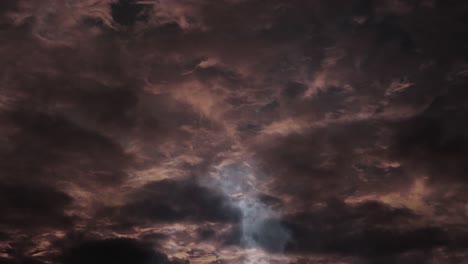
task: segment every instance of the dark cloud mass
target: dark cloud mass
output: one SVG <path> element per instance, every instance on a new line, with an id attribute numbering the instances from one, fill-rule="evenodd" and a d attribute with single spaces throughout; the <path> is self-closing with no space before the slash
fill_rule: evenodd
<path id="1" fill-rule="evenodd" d="M 73 264 L 77 263 L 194 264 L 269 264 L 346 263 L 350 264 L 399 263 L 468 263 L 468 119 L 468 2 L 452 0 L 274 0 L 270 1 L 248 0 L 191 1 L 181 0 L 4 0 L 0 2 L 0 212 L 0 263 Z"/>
<path id="2" fill-rule="evenodd" d="M 163 254 L 153 250 L 147 245 L 131 239 L 105 239 L 107 240 L 86 241 L 67 250 L 62 257 L 65 263 L 88 263 L 92 264 L 109 263 L 129 264 L 131 263 L 152 264 L 169 263 L 167 257 Z"/>
<path id="3" fill-rule="evenodd" d="M 151 182 L 140 188 L 136 188 L 128 197 L 125 205 L 115 208 L 104 209 L 104 216 L 108 215 L 109 211 L 113 211 L 119 215 L 112 217 L 123 218 L 127 222 L 134 222 L 141 225 L 162 222 L 182 222 L 186 221 L 205 222 L 235 222 L 239 220 L 240 213 L 237 208 L 230 204 L 229 198 L 216 191 L 198 185 L 189 180 L 181 182 L 169 180 L 163 180 L 156 182 Z"/>
<path id="4" fill-rule="evenodd" d="M 34 185 L 30 186 L 20 185 L 10 185 L 6 184 L 0 186 L 2 196 L 1 207 L 6 213 L 2 214 L 0 221 L 1 225 L 10 229 L 23 228 L 37 228 L 47 226 L 66 226 L 70 225 L 72 219 L 64 214 L 64 209 L 73 201 L 69 196 L 50 187 Z"/>

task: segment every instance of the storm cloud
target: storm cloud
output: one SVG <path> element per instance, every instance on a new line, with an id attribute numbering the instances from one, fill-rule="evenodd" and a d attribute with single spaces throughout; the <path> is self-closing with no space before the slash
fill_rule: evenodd
<path id="1" fill-rule="evenodd" d="M 0 2 L 0 223 L 0 263 L 146 263 L 464 263 L 468 261 L 468 202 L 467 189 L 468 127 L 468 91 L 468 4 L 463 1 L 431 0 L 317 0 L 265 1 L 251 0 L 190 1 L 180 0 L 66 0 L 8 0 Z"/>

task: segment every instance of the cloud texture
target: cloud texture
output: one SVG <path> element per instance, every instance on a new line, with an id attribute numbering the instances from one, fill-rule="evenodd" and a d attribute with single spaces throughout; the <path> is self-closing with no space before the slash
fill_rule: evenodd
<path id="1" fill-rule="evenodd" d="M 468 119 L 468 4 L 464 1 L 438 0 L 273 0 L 268 2 L 257 0 L 65 0 L 4 0 L 0 2 L 0 238 L 0 263 L 58 263 L 179 264 L 252 263 L 468 263 L 468 195 Z"/>

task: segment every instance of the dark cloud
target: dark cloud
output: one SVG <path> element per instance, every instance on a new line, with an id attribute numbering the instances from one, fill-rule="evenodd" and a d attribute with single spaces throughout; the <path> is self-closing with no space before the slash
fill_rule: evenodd
<path id="1" fill-rule="evenodd" d="M 150 1 L 116 0 L 108 1 L 8 0 L 0 2 L 0 251 L 0 263 L 181 263 L 192 261 L 208 263 L 236 263 L 262 261 L 272 263 L 322 263 L 463 263 L 467 258 L 467 212 L 466 177 L 468 152 L 467 101 L 468 51 L 466 1 L 422 0 L 382 0 L 274 1 L 243 0 L 197 1 L 169 0 Z"/>
<path id="2" fill-rule="evenodd" d="M 327 199 L 331 196 L 339 196 L 346 197 L 357 192 L 366 192 L 369 188 L 375 191 L 385 191 L 388 186 L 379 184 L 390 182 L 398 186 L 406 183 L 410 180 L 402 168 L 382 166 L 381 162 L 387 159 L 388 154 L 379 150 L 379 144 L 385 144 L 386 139 L 384 131 L 386 124 L 381 122 L 351 121 L 343 124 L 331 124 L 323 128 L 319 127 L 309 133 L 301 134 L 292 134 L 277 140 L 273 143 L 258 149 L 259 159 L 265 171 L 267 171 L 273 176 L 279 177 L 277 188 L 282 192 L 301 196 L 301 202 Z M 280 179 L 284 177 L 291 179 L 286 183 Z M 366 180 L 363 183 L 363 176 Z"/>
<path id="3" fill-rule="evenodd" d="M 464 231 L 456 236 L 452 235 L 455 230 L 449 231 L 443 227 L 420 224 L 421 216 L 406 208 L 396 208 L 374 201 L 360 203 L 355 205 L 350 205 L 336 199 L 331 199 L 323 207 L 287 216 L 281 220 L 272 218 L 263 220 L 254 236 L 259 246 L 270 252 L 281 253 L 283 249 L 279 239 L 275 236 L 278 225 L 282 225 L 291 237 L 286 247 L 286 252 L 304 254 L 327 254 L 343 257 L 355 257 L 367 263 L 393 263 L 397 260 L 406 263 L 416 259 L 426 263 L 432 256 L 426 254 L 434 249 L 444 248 L 452 252 L 464 247 L 467 235 Z M 222 237 L 227 244 L 233 244 L 241 243 L 242 228 L 236 227 L 228 234 Z"/>
<path id="4" fill-rule="evenodd" d="M 26 258 L 19 260 L 18 259 L 0 258 L 0 263 L 5 264 L 20 264 L 18 263 L 24 264 L 43 264 L 46 262 L 42 262 L 42 261 L 30 258 Z"/>
<path id="5" fill-rule="evenodd" d="M 2 197 L 0 204 L 0 208 L 4 213 L 0 218 L 0 225 L 7 231 L 12 231 L 17 228 L 34 229 L 41 227 L 67 227 L 71 225 L 73 218 L 69 216 L 65 215 L 65 209 L 70 205 L 72 201 L 71 197 L 64 193 L 47 186 L 37 186 L 33 185 L 29 186 L 5 184 L 0 184 L 0 190 Z"/>
<path id="6" fill-rule="evenodd" d="M 116 238 L 114 239 L 99 240 L 91 241 L 87 241 L 73 247 L 65 251 L 62 257 L 64 263 L 68 263 L 72 264 L 77 263 L 88 263 L 92 264 L 111 263 L 128 264 L 132 263 L 139 264 L 157 264 L 170 263 L 166 255 L 162 253 L 153 250 L 150 245 L 145 244 L 136 240 Z"/>
<path id="7" fill-rule="evenodd" d="M 367 202 L 353 206 L 350 206 L 336 200 L 328 203 L 326 207 L 286 218 L 285 223 L 292 235 L 292 241 L 289 245 L 287 250 L 344 255 L 356 256 L 382 263 L 392 263 L 396 258 L 407 259 L 422 259 L 427 262 L 430 257 L 420 256 L 418 252 L 428 252 L 436 248 L 448 248 L 453 251 L 463 244 L 463 238 L 466 233 L 457 238 L 443 227 L 419 225 L 417 221 L 420 217 L 407 209 L 393 208 L 377 202 Z"/>
<path id="8" fill-rule="evenodd" d="M 127 203 L 121 207 L 117 208 L 107 208 L 103 213 L 107 216 L 107 210 L 116 212 L 117 217 L 132 224 L 148 224 L 156 222 L 218 222 L 232 222 L 239 221 L 240 213 L 239 209 L 234 206 L 230 198 L 215 190 L 202 186 L 191 180 L 182 181 L 168 180 L 163 180 L 155 182 L 149 183 L 135 190 L 128 196 Z"/>
<path id="9" fill-rule="evenodd" d="M 1 5 L 0 3 L 0 9 L 3 16 L 4 11 L 5 12 L 7 12 L 13 10 L 16 6 L 16 1 L 14 0 L 5 0 L 7 1 L 2 1 Z"/>
<path id="10" fill-rule="evenodd" d="M 401 128 L 398 132 L 397 153 L 398 157 L 404 157 L 405 161 L 423 170 L 428 174 L 433 176 L 435 181 L 451 179 L 460 180 L 466 180 L 466 165 L 465 161 L 468 154 L 468 128 L 464 121 L 467 111 L 464 101 L 466 97 L 465 89 L 459 86 L 452 86 L 448 92 L 435 98 L 425 111 L 411 119 L 406 121 L 401 124 Z"/>
<path id="11" fill-rule="evenodd" d="M 295 98 L 301 96 L 307 89 L 307 88 L 304 84 L 296 82 L 291 82 L 287 84 L 283 91 L 283 95 L 288 98 Z"/>
<path id="12" fill-rule="evenodd" d="M 111 4 L 111 13 L 114 20 L 116 22 L 123 26 L 130 26 L 134 25 L 137 21 L 141 21 L 147 19 L 148 6 L 143 4 L 139 4 L 138 1 L 132 0 L 118 0 Z"/>
<path id="13" fill-rule="evenodd" d="M 121 147 L 110 139 L 98 133 L 84 129 L 63 117 L 56 114 L 51 114 L 28 112 L 13 112 L 8 117 L 17 132 L 7 135 L 9 145 L 2 152 L 2 165 L 4 174 L 1 179 L 12 181 L 25 182 L 46 182 L 50 180 L 58 181 L 75 180 L 84 184 L 95 183 L 117 183 L 126 177 L 125 169 L 131 164 L 131 157 L 124 153 Z"/>

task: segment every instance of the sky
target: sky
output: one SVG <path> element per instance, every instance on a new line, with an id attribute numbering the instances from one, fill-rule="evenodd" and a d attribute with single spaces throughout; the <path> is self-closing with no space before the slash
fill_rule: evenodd
<path id="1" fill-rule="evenodd" d="M 0 0 L 0 264 L 365 264 L 468 263 L 468 27 L 468 1 L 452 0 L 32 0 Z"/>

